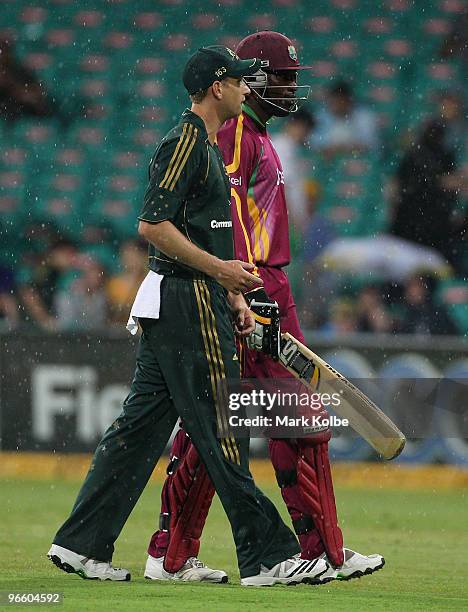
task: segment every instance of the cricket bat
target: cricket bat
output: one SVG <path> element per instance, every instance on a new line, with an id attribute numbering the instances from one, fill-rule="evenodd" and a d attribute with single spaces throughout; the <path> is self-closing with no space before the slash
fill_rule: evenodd
<path id="1" fill-rule="evenodd" d="M 401 453 L 405 445 L 406 439 L 404 435 L 398 428 L 365 394 L 331 366 L 290 334 L 284 333 L 281 340 L 281 349 L 279 355 L 279 360 L 285 368 L 314 392 L 320 393 L 322 389 L 328 385 L 341 394 L 340 404 L 332 407 L 339 417 L 348 419 L 349 425 L 381 455 L 388 460 L 395 458 Z"/>

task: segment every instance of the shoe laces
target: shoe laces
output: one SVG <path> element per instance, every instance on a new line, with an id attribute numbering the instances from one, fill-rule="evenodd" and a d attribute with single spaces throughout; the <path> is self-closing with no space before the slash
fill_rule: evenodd
<path id="1" fill-rule="evenodd" d="M 187 560 L 187 564 L 189 564 L 193 567 L 200 568 L 204 568 L 206 567 L 204 563 L 196 557 L 191 557 Z"/>
<path id="2" fill-rule="evenodd" d="M 86 562 L 89 563 L 93 566 L 96 571 L 121 571 L 122 568 L 118 568 L 113 566 L 110 562 L 104 562 L 91 559 Z"/>

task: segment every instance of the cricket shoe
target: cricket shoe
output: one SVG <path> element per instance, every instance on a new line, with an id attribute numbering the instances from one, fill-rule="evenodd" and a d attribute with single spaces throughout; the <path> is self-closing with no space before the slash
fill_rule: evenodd
<path id="1" fill-rule="evenodd" d="M 326 572 L 329 568 L 328 564 L 322 557 L 311 561 L 302 559 L 299 557 L 293 557 L 279 563 L 272 568 L 268 569 L 262 565 L 259 574 L 241 579 L 241 586 L 272 586 L 276 584 L 291 585 L 295 585 L 300 583 L 313 584 L 320 584 L 320 576 Z"/>
<path id="2" fill-rule="evenodd" d="M 131 577 L 129 570 L 119 568 L 115 568 L 108 562 L 104 562 L 85 557 L 53 543 L 47 555 L 50 560 L 60 569 L 68 573 L 75 573 L 84 579 L 120 581 L 130 581 Z"/>
<path id="3" fill-rule="evenodd" d="M 345 581 L 350 579 L 359 578 L 365 575 L 371 574 L 383 568 L 385 561 L 381 555 L 375 554 L 366 556 L 346 548 L 344 548 L 344 554 L 345 560 L 342 566 L 338 568 L 331 566 L 324 552 L 322 558 L 326 560 L 329 565 L 329 569 L 325 573 L 320 576 L 320 582 L 325 583 L 334 580 L 341 580 Z"/>
<path id="4" fill-rule="evenodd" d="M 212 569 L 208 567 L 201 561 L 195 557 L 190 557 L 178 572 L 170 573 L 165 570 L 163 565 L 164 557 L 156 558 L 148 555 L 144 574 L 145 578 L 153 580 L 166 580 L 185 582 L 197 582 L 224 583 L 228 583 L 228 576 L 224 571 Z"/>

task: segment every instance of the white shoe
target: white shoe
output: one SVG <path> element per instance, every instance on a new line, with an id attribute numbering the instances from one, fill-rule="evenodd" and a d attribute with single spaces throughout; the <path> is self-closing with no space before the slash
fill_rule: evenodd
<path id="1" fill-rule="evenodd" d="M 325 583 L 334 580 L 349 580 L 355 578 L 359 578 L 365 575 L 372 574 L 385 566 L 385 560 L 381 555 L 375 554 L 366 556 L 346 548 L 344 550 L 345 561 L 341 567 L 335 568 L 330 565 L 328 570 L 320 576 L 320 582 Z M 323 559 L 330 563 L 324 552 Z"/>
<path id="2" fill-rule="evenodd" d="M 145 578 L 155 580 L 169 580 L 185 582 L 199 582 L 224 583 L 228 583 L 228 576 L 224 571 L 211 569 L 195 557 L 190 557 L 179 571 L 175 573 L 169 573 L 163 568 L 164 557 L 155 558 L 150 555 L 148 555 L 144 574 Z"/>
<path id="3" fill-rule="evenodd" d="M 282 562 L 276 565 L 270 570 L 262 565 L 260 573 L 256 575 L 241 579 L 241 586 L 271 586 L 277 584 L 293 585 L 301 583 L 314 584 L 320 584 L 319 577 L 327 571 L 329 566 L 323 558 L 319 558 L 312 561 L 302 559 L 298 557 L 293 557 Z"/>
<path id="4" fill-rule="evenodd" d="M 103 562 L 85 557 L 53 543 L 47 555 L 50 560 L 60 569 L 68 573 L 75 573 L 85 579 L 123 581 L 129 581 L 131 577 L 130 573 L 127 569 L 115 568 L 108 562 Z"/>

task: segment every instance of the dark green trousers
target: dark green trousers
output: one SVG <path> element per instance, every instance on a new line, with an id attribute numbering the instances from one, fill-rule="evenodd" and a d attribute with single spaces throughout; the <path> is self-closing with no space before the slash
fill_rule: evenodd
<path id="1" fill-rule="evenodd" d="M 138 350 L 135 375 L 121 414 L 106 432 L 97 448 L 89 471 L 80 491 L 70 516 L 57 533 L 54 543 L 88 557 L 106 561 L 111 560 L 115 542 L 146 484 L 169 439 L 178 418 L 182 418 L 185 428 L 205 465 L 231 524 L 236 547 L 241 578 L 259 573 L 260 564 L 270 567 L 300 551 L 294 535 L 281 519 L 275 507 L 256 486 L 249 471 L 247 439 L 235 439 L 226 432 L 227 406 L 216 391 L 222 380 L 239 378 L 239 368 L 225 292 L 217 283 L 201 280 L 166 277 L 161 284 L 161 311 L 159 320 L 146 319 L 140 320 L 143 330 Z"/>

